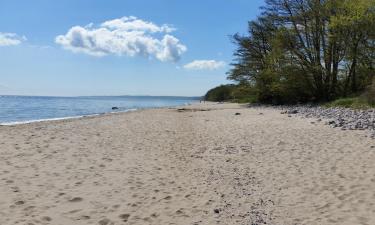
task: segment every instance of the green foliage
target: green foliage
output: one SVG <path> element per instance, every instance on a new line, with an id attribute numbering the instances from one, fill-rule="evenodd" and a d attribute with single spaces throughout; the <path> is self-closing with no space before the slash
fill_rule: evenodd
<path id="1" fill-rule="evenodd" d="M 256 103 L 257 101 L 257 100 L 256 96 L 251 96 L 249 97 L 239 98 L 232 101 L 232 102 L 237 103 L 243 104 L 246 103 Z"/>
<path id="2" fill-rule="evenodd" d="M 324 104 L 325 107 L 341 107 L 345 108 L 362 109 L 366 109 L 374 107 L 375 105 L 368 102 L 363 98 L 359 97 L 355 97 L 351 98 L 341 98 L 331 102 Z"/>
<path id="3" fill-rule="evenodd" d="M 233 86 L 232 92 L 231 94 L 233 98 L 232 100 L 233 102 L 242 103 L 253 103 L 257 101 L 257 93 L 256 93 L 254 88 L 250 85 L 244 84 L 241 84 Z"/>
<path id="4" fill-rule="evenodd" d="M 243 84 L 237 85 L 229 84 L 227 85 L 221 85 L 212 89 L 208 91 L 204 98 L 205 100 L 210 101 L 220 102 L 225 101 L 235 102 L 242 103 L 250 103 L 255 102 L 257 98 L 253 88 L 252 88 L 248 85 Z"/>
<path id="5" fill-rule="evenodd" d="M 248 34 L 243 36 L 237 34 L 233 36 L 233 41 L 237 46 L 234 56 L 233 68 L 228 72 L 228 79 L 241 83 L 248 83 L 252 93 L 251 97 L 257 96 L 257 101 L 278 104 L 314 101 L 318 102 L 331 100 L 345 96 L 357 94 L 364 91 L 375 75 L 375 22 L 375 0 L 266 0 L 266 4 L 260 17 L 248 23 Z"/>
<path id="6" fill-rule="evenodd" d="M 375 82 L 372 82 L 372 83 L 367 89 L 363 96 L 363 97 L 369 105 L 374 106 L 375 106 Z"/>
<path id="7" fill-rule="evenodd" d="M 208 101 L 214 101 L 218 102 L 223 101 L 229 101 L 233 99 L 232 92 L 234 85 L 222 85 L 217 87 L 216 87 L 208 91 L 205 96 L 204 99 Z"/>

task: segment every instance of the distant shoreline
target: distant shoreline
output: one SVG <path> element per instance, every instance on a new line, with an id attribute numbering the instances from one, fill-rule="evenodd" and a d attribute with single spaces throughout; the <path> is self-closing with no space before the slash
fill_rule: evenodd
<path id="1" fill-rule="evenodd" d="M 0 98 L 3 97 L 39 97 L 44 98 L 42 97 L 51 98 L 86 98 L 104 97 L 102 98 L 111 97 L 139 97 L 150 98 L 148 97 L 155 98 L 189 98 L 198 100 L 202 98 L 202 96 L 176 96 L 170 95 L 172 96 L 164 95 L 159 95 L 161 96 L 155 95 L 93 95 L 73 96 L 63 96 L 43 95 L 1 95 L 0 93 Z"/>

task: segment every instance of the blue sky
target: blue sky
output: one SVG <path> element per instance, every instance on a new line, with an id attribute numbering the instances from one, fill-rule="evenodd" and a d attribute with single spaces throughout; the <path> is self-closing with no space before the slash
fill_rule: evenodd
<path id="1" fill-rule="evenodd" d="M 210 88 L 228 82 L 226 76 L 235 46 L 229 41 L 229 35 L 246 32 L 247 21 L 255 18 L 259 13 L 259 7 L 263 4 L 263 0 L 193 0 L 186 1 L 168 0 L 76 0 L 53 1 L 49 0 L 0 0 L 0 94 L 71 96 L 84 95 L 163 95 L 196 96 L 202 95 Z"/>

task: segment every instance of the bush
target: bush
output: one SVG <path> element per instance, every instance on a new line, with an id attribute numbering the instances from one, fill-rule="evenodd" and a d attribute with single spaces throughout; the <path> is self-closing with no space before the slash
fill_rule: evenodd
<path id="1" fill-rule="evenodd" d="M 257 97 L 256 92 L 254 88 L 247 84 L 240 84 L 236 85 L 232 84 L 227 84 L 229 85 L 221 85 L 208 91 L 204 98 L 205 100 L 210 101 L 217 101 L 215 102 L 227 101 L 241 103 L 253 103 L 257 101 Z"/>
<path id="2" fill-rule="evenodd" d="M 245 84 L 240 84 L 233 87 L 232 92 L 233 102 L 242 103 L 252 103 L 257 102 L 257 94 L 255 90 L 251 85 Z"/>
<path id="3" fill-rule="evenodd" d="M 223 101 L 228 101 L 233 99 L 232 93 L 234 86 L 235 85 L 223 85 L 216 87 L 208 91 L 205 96 L 204 99 L 208 101 L 216 101 L 214 102 Z"/>
<path id="4" fill-rule="evenodd" d="M 369 105 L 375 106 L 375 78 L 374 80 L 370 86 L 368 87 L 363 96 L 365 100 L 366 100 Z"/>
<path id="5" fill-rule="evenodd" d="M 324 106 L 329 107 L 341 107 L 346 108 L 363 109 L 367 109 L 373 107 L 374 105 L 369 104 L 364 97 L 354 97 L 352 98 L 342 98 L 325 104 Z"/>

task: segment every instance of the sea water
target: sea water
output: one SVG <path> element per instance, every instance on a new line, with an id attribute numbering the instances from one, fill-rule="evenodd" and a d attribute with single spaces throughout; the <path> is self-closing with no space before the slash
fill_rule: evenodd
<path id="1" fill-rule="evenodd" d="M 171 107 L 190 104 L 194 102 L 199 101 L 199 97 L 181 97 L 137 96 L 106 96 L 84 97 L 50 97 L 28 96 L 0 96 L 0 125 L 9 125 L 23 123 L 27 123 L 39 121 L 64 119 L 67 118 L 73 118 L 115 112 L 123 112 L 140 109 L 166 107 Z M 111 109 L 116 106 L 115 110 Z"/>

